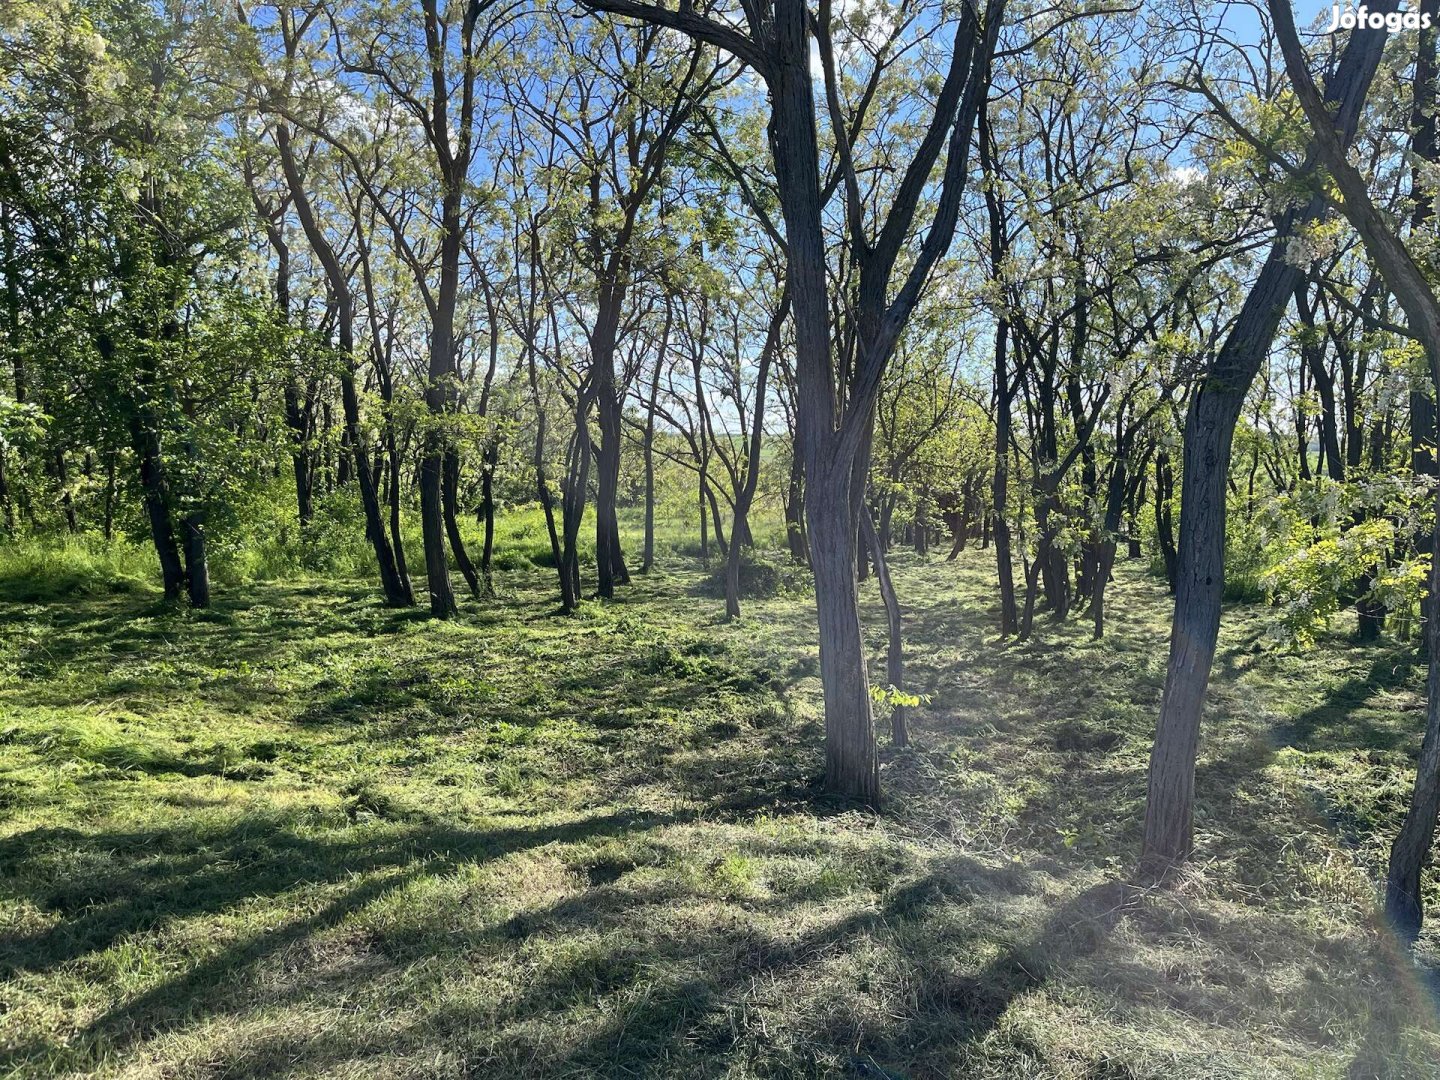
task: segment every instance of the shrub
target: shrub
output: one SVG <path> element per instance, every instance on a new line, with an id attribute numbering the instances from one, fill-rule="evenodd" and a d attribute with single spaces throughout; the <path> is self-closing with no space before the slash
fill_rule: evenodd
<path id="1" fill-rule="evenodd" d="M 742 550 L 739 569 L 740 597 L 755 599 L 768 599 L 805 592 L 810 586 L 808 571 L 785 557 L 772 557 L 748 549 Z M 706 595 L 721 597 L 725 595 L 726 563 L 721 559 L 704 579 L 701 590 Z"/>
<path id="2" fill-rule="evenodd" d="M 146 590 L 158 577 L 159 571 L 156 557 L 146 546 L 121 540 L 106 541 L 94 533 L 73 535 L 29 538 L 0 547 L 0 598 L 16 602 L 47 602 L 71 596 L 89 596 Z"/>

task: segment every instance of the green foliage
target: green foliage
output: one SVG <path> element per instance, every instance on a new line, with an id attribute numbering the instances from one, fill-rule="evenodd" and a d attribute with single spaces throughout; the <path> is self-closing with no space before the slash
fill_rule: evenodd
<path id="1" fill-rule="evenodd" d="M 739 568 L 741 598 L 764 599 L 805 595 L 813 588 L 808 569 L 799 565 L 780 552 L 742 549 Z M 704 594 L 714 597 L 723 597 L 725 593 L 726 563 L 725 558 L 717 558 L 705 581 Z"/>
<path id="2" fill-rule="evenodd" d="M 1390 566 L 1397 539 L 1394 523 L 1385 519 L 1364 521 L 1309 543 L 1270 568 L 1261 580 L 1281 607 L 1277 635 L 1301 647 L 1314 646 L 1318 634 L 1329 627 L 1332 617 L 1346 604 L 1362 597 L 1380 602 L 1389 611 L 1407 611 L 1418 604 L 1425 591 L 1429 567 L 1429 554 L 1416 555 Z M 1356 582 L 1364 580 L 1369 584 L 1357 597 Z"/>
<path id="3" fill-rule="evenodd" d="M 144 545 L 117 541 L 107 543 L 100 537 L 88 534 L 28 539 L 0 545 L 0 597 L 9 602 L 36 603 L 58 602 L 70 598 L 101 596 L 116 593 L 150 593 L 157 573 L 153 550 Z"/>

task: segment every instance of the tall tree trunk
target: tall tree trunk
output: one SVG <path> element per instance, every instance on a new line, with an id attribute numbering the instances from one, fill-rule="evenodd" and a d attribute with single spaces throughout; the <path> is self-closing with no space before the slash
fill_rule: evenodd
<path id="1" fill-rule="evenodd" d="M 623 416 L 615 365 L 615 353 L 621 309 L 625 293 L 623 287 L 611 283 L 603 288 L 595 327 L 591 334 L 591 357 L 597 425 L 600 435 L 595 461 L 596 477 L 595 535 L 596 539 L 597 596 L 607 599 L 613 598 L 617 581 L 625 577 L 623 559 L 620 554 L 617 509 Z"/>
<path id="2" fill-rule="evenodd" d="M 997 326 L 995 348 L 995 373 L 997 381 L 997 402 L 995 422 L 994 467 L 992 482 L 993 531 L 1001 611 L 1001 637 L 1008 637 L 1018 632 L 1018 626 L 1010 527 L 1008 517 L 1009 446 L 1011 423 L 1008 365 L 1006 359 L 1007 325 L 1002 319 Z"/>
<path id="3" fill-rule="evenodd" d="M 1412 941 L 1418 936 L 1424 919 L 1422 873 L 1429 860 L 1440 810 L 1440 560 L 1434 559 L 1435 535 L 1432 530 L 1416 537 L 1416 551 L 1433 553 L 1426 596 L 1421 606 L 1425 652 L 1428 659 L 1426 724 L 1408 810 L 1389 854 L 1385 893 L 1385 913 L 1401 938 Z M 1437 143 L 1437 95 L 1440 91 L 1440 66 L 1437 62 L 1437 43 L 1440 39 L 1440 0 L 1422 0 L 1419 9 L 1432 25 L 1420 32 L 1414 83 L 1412 150 L 1417 160 L 1412 172 L 1412 225 L 1423 228 L 1433 216 L 1435 196 L 1421 164 L 1440 160 L 1440 147 Z M 1435 396 L 1440 383 L 1432 374 L 1431 386 L 1410 391 L 1412 469 L 1418 475 L 1434 477 L 1437 473 Z M 1440 510 L 1440 487 L 1435 496 Z"/>
<path id="4" fill-rule="evenodd" d="M 288 125 L 279 122 L 275 127 L 276 144 L 297 215 L 312 250 L 323 267 L 337 307 L 336 327 L 341 358 L 340 384 L 346 441 L 353 456 L 358 478 L 368 538 L 375 553 L 386 603 L 395 606 L 410 606 L 414 601 L 409 578 L 402 574 L 387 536 L 361 433 L 358 396 L 355 383 L 354 330 L 354 303 L 348 275 L 329 239 L 318 223 L 291 145 Z M 328 435 L 329 417 L 327 405 L 325 416 Z"/>
<path id="5" fill-rule="evenodd" d="M 1192 851 L 1195 763 L 1202 707 L 1218 634 L 1223 587 L 1226 485 L 1234 429 L 1250 385 L 1273 342 L 1280 320 L 1304 272 L 1285 258 L 1289 240 L 1300 228 L 1324 216 L 1324 203 L 1317 195 L 1306 206 L 1289 209 L 1280 221 L 1275 242 L 1228 337 L 1192 396 L 1185 426 L 1178 568 L 1167 677 L 1150 765 L 1141 867 L 1146 876 L 1159 876 L 1188 859 Z M 1386 37 L 1383 32 L 1362 31 L 1351 35 L 1325 95 L 1340 104 L 1335 134 L 1344 148 L 1352 141 L 1368 88 L 1378 66 Z M 1374 9 L 1380 15 L 1395 9 L 1397 0 L 1379 0 Z M 1307 173 L 1312 170 L 1317 151 L 1307 153 Z"/>

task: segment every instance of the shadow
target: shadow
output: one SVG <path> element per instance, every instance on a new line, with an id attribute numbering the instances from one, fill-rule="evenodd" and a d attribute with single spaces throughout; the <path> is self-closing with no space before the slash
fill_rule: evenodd
<path id="1" fill-rule="evenodd" d="M 589 959 L 584 970 L 569 970 L 531 987 L 507 1009 L 506 1016 L 532 1018 L 562 1009 L 577 1000 L 633 991 L 642 979 L 646 981 L 644 1014 L 621 1016 L 597 1029 L 546 1068 L 598 1076 L 622 1076 L 642 1062 L 724 1059 L 744 1058 L 749 1040 L 765 1038 L 756 1022 L 742 1032 L 735 1022 L 753 988 L 796 981 L 804 968 L 822 967 L 833 958 L 868 941 L 923 924 L 941 912 L 1014 892 L 1018 871 L 998 871 L 963 857 L 953 857 L 920 878 L 889 889 L 878 909 L 851 914 L 800 936 L 771 937 L 748 925 L 729 932 L 697 931 Z M 1125 912 L 1135 891 L 1116 881 L 1085 889 L 1054 912 L 1037 934 L 1007 949 L 973 975 L 938 974 L 925 968 L 928 957 L 911 958 L 927 976 L 917 1012 L 889 1031 L 834 1031 L 827 1043 L 856 1050 L 847 1062 L 851 1075 L 890 1075 L 887 1066 L 907 1057 L 899 1048 L 940 1036 L 917 1028 L 933 1023 L 946 1038 L 978 1043 L 999 1024 L 1013 1003 L 1071 963 L 1096 951 Z M 565 936 L 586 929 L 610 930 L 626 909 L 619 901 L 609 905 L 563 903 L 508 930 L 513 934 Z M 961 957 L 982 938 L 978 928 L 956 928 L 952 919 L 932 944 Z M 687 970 L 686 959 L 698 956 L 724 957 L 723 966 L 700 975 L 656 981 L 656 971 Z M 503 1051 L 477 1064 L 498 1074 L 513 1075 L 526 1071 Z M 658 905 L 674 898 L 662 893 L 646 899 Z"/>
<path id="2" fill-rule="evenodd" d="M 10 936 L 0 963 L 0 977 L 47 971 L 84 955 L 112 947 L 121 937 L 201 914 L 219 912 L 249 898 L 282 896 L 294 888 L 344 881 L 356 875 L 392 871 L 422 864 L 426 873 L 443 873 L 463 864 L 480 865 L 510 853 L 550 844 L 631 834 L 698 818 L 694 811 L 661 814 L 613 813 L 557 825 L 470 831 L 432 823 L 394 825 L 385 830 L 366 828 L 335 840 L 319 839 L 290 830 L 299 823 L 276 818 L 251 818 L 217 833 L 193 826 L 141 831 L 84 833 L 71 829 L 33 829 L 0 840 L 0 864 L 11 881 L 54 882 L 24 897 L 41 909 L 63 915 L 65 920 L 40 932 Z"/>
<path id="3" fill-rule="evenodd" d="M 1424 661 L 1413 648 L 1394 647 L 1375 657 L 1364 674 L 1350 678 L 1322 702 L 1274 729 L 1274 737 L 1279 745 L 1305 750 L 1364 749 L 1410 751 L 1423 731 L 1423 696 L 1414 707 L 1422 713 L 1409 724 L 1395 722 L 1396 712 L 1393 706 L 1373 707 L 1370 703 L 1376 696 L 1415 686 L 1424 678 Z"/>

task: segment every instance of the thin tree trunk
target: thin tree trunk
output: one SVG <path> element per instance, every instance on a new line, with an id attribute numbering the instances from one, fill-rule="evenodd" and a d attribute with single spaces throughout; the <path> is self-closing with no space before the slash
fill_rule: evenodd
<path id="1" fill-rule="evenodd" d="M 903 690 L 904 680 L 903 668 L 902 613 L 888 568 L 888 563 L 879 543 L 874 524 L 868 507 L 862 510 L 860 517 L 861 534 L 873 557 L 876 576 L 887 615 L 888 642 L 887 657 L 887 682 L 897 691 Z M 896 703 L 892 706 L 891 733 L 893 743 L 898 746 L 908 746 L 909 739 L 905 705 Z"/>
<path id="2" fill-rule="evenodd" d="M 458 452 L 451 446 L 445 453 L 442 492 L 445 529 L 451 551 L 473 598 L 478 599 L 481 595 L 480 578 L 464 544 L 458 525 L 458 490 L 460 467 Z"/>

